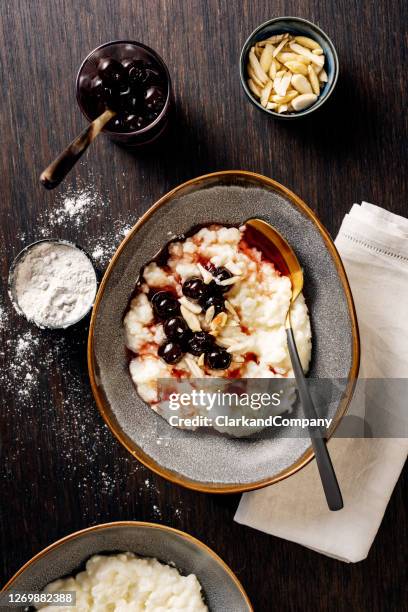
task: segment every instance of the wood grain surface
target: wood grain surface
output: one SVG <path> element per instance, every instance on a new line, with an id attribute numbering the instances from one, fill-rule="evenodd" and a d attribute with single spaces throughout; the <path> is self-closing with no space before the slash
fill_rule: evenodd
<path id="1" fill-rule="evenodd" d="M 364 199 L 407 216 L 406 143 L 406 1 L 277 0 L 273 3 L 261 0 L 1 0 L 0 5 L 0 128 L 2 151 L 0 162 L 1 258 L 2 281 L 0 379 L 2 386 L 0 433 L 0 580 L 2 584 L 32 555 L 62 535 L 96 523 L 122 519 L 157 521 L 189 532 L 214 548 L 239 576 L 257 611 L 400 610 L 406 605 L 403 598 L 406 527 L 402 478 L 398 483 L 367 561 L 352 566 L 321 556 L 299 546 L 238 525 L 232 520 L 239 498 L 197 494 L 172 485 L 150 473 L 129 456 L 105 427 L 91 396 L 87 376 L 85 350 L 87 323 L 61 334 L 34 330 L 13 312 L 6 293 L 7 271 L 15 255 L 26 244 L 41 237 L 56 235 L 93 249 L 99 236 L 115 242 L 120 237 L 109 233 L 120 220 L 133 223 L 159 196 L 186 179 L 219 169 L 249 169 L 268 175 L 294 190 L 316 211 L 333 236 L 351 205 Z M 155 48 L 167 62 L 173 81 L 176 99 L 175 125 L 168 139 L 155 151 L 131 153 L 100 136 L 58 191 L 46 192 L 38 182 L 39 173 L 86 124 L 75 103 L 74 79 L 82 59 L 93 47 L 116 38 L 137 39 Z M 261 22 L 278 15 L 297 15 L 314 21 L 332 37 L 340 58 L 340 79 L 333 99 L 307 121 L 281 123 L 269 118 L 248 103 L 241 89 L 238 68 L 239 51 L 249 33 Z M 53 217 L 67 191 L 89 185 L 102 202 L 83 220 L 58 225 Z"/>

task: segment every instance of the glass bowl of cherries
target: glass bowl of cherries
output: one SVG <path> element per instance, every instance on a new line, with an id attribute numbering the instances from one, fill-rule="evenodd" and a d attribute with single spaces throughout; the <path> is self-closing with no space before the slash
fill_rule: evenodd
<path id="1" fill-rule="evenodd" d="M 77 100 L 81 110 L 89 121 L 93 121 L 107 109 L 115 111 L 115 115 L 102 131 L 116 141 L 128 146 L 144 145 L 155 141 L 167 128 L 172 99 L 171 80 L 167 67 L 159 55 L 152 49 L 141 43 L 133 41 L 120 40 L 103 44 L 91 52 L 86 58 L 79 69 L 76 86 Z"/>

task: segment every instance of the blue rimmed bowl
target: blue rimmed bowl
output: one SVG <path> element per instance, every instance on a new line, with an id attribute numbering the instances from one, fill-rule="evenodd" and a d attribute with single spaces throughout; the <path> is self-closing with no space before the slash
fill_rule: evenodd
<path id="1" fill-rule="evenodd" d="M 270 20 L 262 24 L 255 29 L 247 39 L 242 49 L 240 59 L 240 75 L 241 83 L 245 93 L 252 104 L 262 111 L 278 119 L 289 120 L 297 119 L 311 114 L 323 105 L 333 92 L 338 79 L 339 69 L 339 63 L 336 50 L 331 40 L 327 34 L 316 25 L 309 21 L 298 17 L 279 17 Z M 307 36 L 313 39 L 322 47 L 325 57 L 325 69 L 328 76 L 328 80 L 321 91 L 318 100 L 311 106 L 302 111 L 280 114 L 274 111 L 264 108 L 254 96 L 248 87 L 247 82 L 247 68 L 248 56 L 251 48 L 256 43 L 277 34 L 283 33 L 289 33 L 293 35 L 298 35 Z"/>

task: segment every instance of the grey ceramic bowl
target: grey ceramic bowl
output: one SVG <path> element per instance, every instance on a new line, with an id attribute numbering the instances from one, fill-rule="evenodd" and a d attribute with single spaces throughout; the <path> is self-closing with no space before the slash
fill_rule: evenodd
<path id="1" fill-rule="evenodd" d="M 292 120 L 309 115 L 315 111 L 323 105 L 331 95 L 337 82 L 339 70 L 339 63 L 336 50 L 331 40 L 326 33 L 317 26 L 308 20 L 297 17 L 279 17 L 270 20 L 257 27 L 251 34 L 246 41 L 242 49 L 240 59 L 240 77 L 242 86 L 249 100 L 253 104 L 260 110 L 276 118 L 284 120 Z M 315 104 L 302 111 L 290 113 L 279 113 L 265 108 L 258 102 L 249 89 L 247 83 L 247 69 L 248 55 L 251 48 L 256 42 L 263 40 L 275 34 L 287 33 L 293 34 L 307 36 L 315 40 L 319 43 L 323 50 L 326 58 L 325 67 L 328 77 L 328 81 L 322 90 L 318 99 Z"/>
<path id="2" fill-rule="evenodd" d="M 294 248 L 304 270 L 305 286 L 304 292 L 311 316 L 313 339 L 313 349 L 310 376 L 318 378 L 341 378 L 347 381 L 344 397 L 323 405 L 323 416 L 332 417 L 337 425 L 350 400 L 359 363 L 358 333 L 352 297 L 340 258 L 327 232 L 313 213 L 300 198 L 275 181 L 250 172 L 238 171 L 224 171 L 193 179 L 166 194 L 140 219 L 119 247 L 104 276 L 95 303 L 89 332 L 88 361 L 92 389 L 101 414 L 115 435 L 130 452 L 152 470 L 174 482 L 200 491 L 224 493 L 250 490 L 271 484 L 295 472 L 313 457 L 309 438 L 288 438 L 282 433 L 267 431 L 255 439 L 234 439 L 201 430 L 193 432 L 173 428 L 139 398 L 128 372 L 128 360 L 125 352 L 122 319 L 142 265 L 151 259 L 169 241 L 169 234 L 176 235 L 188 231 L 196 225 L 212 223 L 241 224 L 250 217 L 261 217 L 276 227 Z"/>
<path id="3" fill-rule="evenodd" d="M 84 563 L 93 555 L 102 553 L 133 552 L 141 556 L 154 557 L 165 563 L 172 564 L 184 575 L 196 574 L 202 587 L 205 600 L 211 612 L 224 612 L 228 610 L 236 612 L 251 612 L 253 609 L 242 586 L 230 568 L 209 548 L 200 541 L 185 533 L 166 526 L 140 522 L 119 522 L 100 525 L 76 532 L 54 543 L 39 553 L 23 566 L 3 589 L 30 592 L 39 592 L 49 583 L 61 577 L 83 570 Z"/>

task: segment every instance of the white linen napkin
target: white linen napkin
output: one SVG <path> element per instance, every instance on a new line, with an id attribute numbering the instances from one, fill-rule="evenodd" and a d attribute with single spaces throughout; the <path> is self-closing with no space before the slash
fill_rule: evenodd
<path id="1" fill-rule="evenodd" d="M 408 453 L 408 438 L 334 438 L 329 441 L 328 446 L 344 498 L 344 508 L 337 512 L 329 512 L 314 460 L 296 474 L 267 488 L 244 494 L 234 518 L 237 522 L 303 545 L 328 556 L 348 562 L 357 562 L 366 558 L 379 527 L 387 505 Z M 360 378 L 408 378 L 408 325 L 407 314 L 408 292 L 408 220 L 364 201 L 361 205 L 355 204 L 344 219 L 335 243 L 341 255 L 351 287 L 356 308 L 361 338 L 361 357 Z M 393 406 L 387 406 L 384 418 L 392 418 Z"/>

